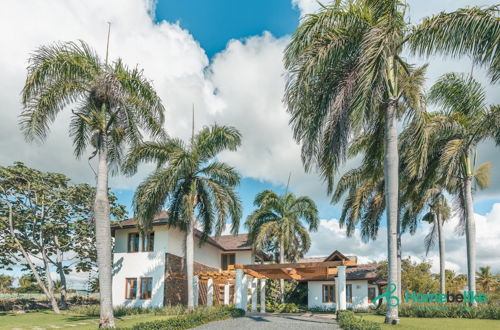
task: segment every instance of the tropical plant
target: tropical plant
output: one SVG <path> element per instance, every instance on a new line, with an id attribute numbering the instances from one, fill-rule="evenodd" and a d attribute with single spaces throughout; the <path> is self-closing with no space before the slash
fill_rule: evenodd
<path id="1" fill-rule="evenodd" d="M 235 151 L 241 142 L 241 135 L 235 128 L 226 126 L 213 125 L 204 128 L 195 135 L 193 134 L 189 145 L 178 139 L 169 138 L 164 142 L 150 142 L 137 146 L 130 151 L 124 167 L 128 173 L 134 173 L 137 169 L 138 164 L 143 161 L 157 163 L 157 170 L 149 176 L 138 186 L 134 198 L 134 211 L 139 220 L 139 224 L 145 231 L 149 228 L 155 215 L 167 206 L 168 214 L 168 224 L 179 228 L 185 232 L 185 249 L 188 307 L 193 308 L 194 231 L 196 227 L 197 219 L 201 222 L 203 232 L 200 243 L 206 240 L 214 230 L 216 236 L 220 235 L 226 226 L 226 221 L 229 217 L 232 223 L 231 232 L 235 234 L 238 232 L 241 213 L 240 199 L 234 189 L 239 183 L 240 178 L 235 169 L 228 165 L 215 159 L 218 154 L 225 150 Z"/>
<path id="2" fill-rule="evenodd" d="M 111 233 L 109 215 L 108 186 L 109 165 L 117 171 L 125 146 L 141 143 L 143 133 L 155 138 L 164 136 L 162 125 L 164 108 L 152 85 L 138 68 L 130 69 L 119 59 L 108 65 L 107 57 L 104 62 L 84 41 L 74 42 L 58 43 L 38 48 L 29 59 L 28 74 L 22 93 L 23 111 L 20 117 L 21 128 L 28 141 L 45 139 L 49 131 L 49 126 L 55 119 L 58 113 L 66 109 L 73 108 L 69 134 L 73 141 L 76 158 L 81 157 L 89 146 L 94 149 L 89 158 L 98 157 L 98 166 L 96 176 L 96 191 L 94 207 L 97 258 L 99 267 L 101 310 L 100 327 L 114 327 L 111 286 L 112 276 Z"/>
<path id="3" fill-rule="evenodd" d="M 478 285 L 479 284 L 481 286 L 483 293 L 487 293 L 493 290 L 498 285 L 500 280 L 500 276 L 499 275 L 495 275 L 491 272 L 491 268 L 490 266 L 486 266 L 484 267 L 479 267 L 480 271 L 476 272 Z"/>
<path id="4" fill-rule="evenodd" d="M 405 18 L 406 4 L 400 0 L 353 0 L 339 1 L 323 6 L 319 13 L 307 16 L 293 35 L 290 43 L 285 50 L 285 66 L 289 73 L 285 97 L 295 138 L 302 146 L 302 159 L 307 171 L 315 164 L 327 183 L 328 193 L 333 192 L 334 174 L 346 158 L 350 139 L 377 122 L 384 125 L 384 177 L 388 241 L 389 281 L 396 284 L 398 276 L 397 262 L 398 228 L 398 155 L 397 114 L 408 108 L 415 112 L 421 110 L 419 99 L 411 99 L 404 91 L 404 85 L 399 77 L 400 71 L 408 71 L 408 65 L 401 55 L 407 42 L 415 53 L 428 53 L 439 52 L 452 55 L 470 54 L 475 62 L 489 66 L 494 79 L 500 65 L 497 43 L 500 37 L 500 22 L 498 18 L 498 6 L 482 9 L 475 7 L 427 19 L 420 26 L 411 27 Z M 386 323 L 397 323 L 398 316 L 397 307 L 387 306 Z"/>
<path id="5" fill-rule="evenodd" d="M 476 261 L 475 223 L 472 197 L 474 189 L 484 189 L 490 185 L 491 162 L 487 162 L 479 166 L 476 163 L 477 154 L 476 149 L 478 144 L 486 139 L 493 137 L 497 129 L 494 121 L 500 111 L 498 107 L 490 107 L 485 103 L 486 94 L 481 85 L 470 76 L 452 73 L 448 73 L 442 76 L 432 87 L 429 94 L 429 101 L 439 107 L 440 111 L 429 117 L 427 126 L 433 127 L 432 134 L 428 139 L 429 163 L 435 162 L 441 177 L 442 184 L 448 187 L 448 191 L 456 196 L 454 206 L 456 211 L 460 218 L 459 228 L 461 233 L 465 232 L 467 245 L 468 285 L 470 291 L 476 291 L 475 277 Z"/>
<path id="6" fill-rule="evenodd" d="M 275 247 L 279 252 L 279 263 L 286 263 L 286 252 L 294 251 L 294 255 L 288 255 L 288 260 L 292 260 L 301 257 L 309 250 L 311 242 L 308 231 L 316 230 L 318 225 L 318 213 L 316 205 L 310 198 L 305 196 L 297 197 L 291 193 L 286 193 L 281 196 L 270 190 L 264 190 L 255 196 L 254 204 L 257 209 L 249 215 L 245 223 L 249 231 L 249 239 L 252 243 L 255 249 L 265 249 L 271 245 Z M 280 284 L 281 302 L 284 303 L 285 291 L 284 280 L 280 279 Z M 308 229 L 305 228 L 302 222 L 308 225 Z"/>

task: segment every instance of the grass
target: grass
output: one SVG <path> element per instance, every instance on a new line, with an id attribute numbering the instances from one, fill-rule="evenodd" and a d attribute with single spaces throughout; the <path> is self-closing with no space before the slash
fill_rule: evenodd
<path id="1" fill-rule="evenodd" d="M 31 329 L 35 327 L 50 329 L 52 325 L 64 329 L 84 330 L 91 329 L 97 329 L 99 317 L 81 315 L 70 312 L 63 312 L 60 314 L 56 314 L 51 311 L 40 311 L 36 312 L 28 312 L 20 314 L 12 313 L 0 313 L 0 329 Z M 146 314 L 141 314 L 139 315 L 131 315 L 120 317 L 115 317 L 117 327 L 128 327 L 140 322 L 159 320 L 164 320 L 173 316 Z"/>
<path id="2" fill-rule="evenodd" d="M 500 329 L 500 320 L 478 319 L 448 318 L 405 318 L 407 317 L 400 318 L 400 324 L 396 326 L 384 324 L 384 317 L 385 316 L 361 313 L 356 314 L 363 317 L 364 319 L 377 322 L 381 324 L 383 330 L 390 329 L 394 330 L 399 329 L 421 329 L 430 330 L 453 329 L 475 330 L 484 329 Z"/>

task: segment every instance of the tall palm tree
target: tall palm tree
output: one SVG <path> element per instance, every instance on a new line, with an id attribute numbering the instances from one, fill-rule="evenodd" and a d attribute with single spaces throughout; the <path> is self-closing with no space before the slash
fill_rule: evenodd
<path id="1" fill-rule="evenodd" d="M 304 196 L 296 198 L 293 193 L 286 193 L 281 196 L 270 190 L 264 190 L 255 196 L 254 205 L 258 208 L 246 219 L 246 225 L 249 230 L 249 239 L 256 249 L 262 249 L 272 245 L 279 248 L 279 263 L 286 263 L 285 253 L 292 251 L 299 255 L 303 255 L 309 250 L 311 242 L 308 231 L 302 223 L 303 220 L 308 226 L 309 231 L 317 230 L 318 222 L 318 213 L 316 205 L 310 198 Z M 280 279 L 281 300 L 284 304 L 284 279 Z"/>
<path id="2" fill-rule="evenodd" d="M 231 232 L 235 234 L 238 232 L 241 213 L 241 206 L 239 198 L 234 189 L 239 183 L 240 178 L 235 169 L 222 162 L 216 160 L 217 155 L 224 150 L 235 151 L 241 143 L 241 134 L 233 127 L 213 125 L 205 128 L 193 135 L 189 145 L 178 139 L 169 138 L 164 142 L 155 142 L 145 143 L 134 148 L 130 152 L 124 167 L 128 173 L 134 173 L 139 163 L 144 161 L 157 163 L 157 170 L 147 177 L 138 187 L 134 197 L 134 211 L 143 230 L 147 230 L 156 214 L 166 206 L 169 213 L 168 224 L 179 228 L 185 232 L 185 250 L 188 303 L 189 308 L 193 308 L 194 235 L 197 219 L 201 222 L 203 233 L 201 237 L 201 243 L 214 231 L 217 236 L 224 230 L 228 217 L 232 224 Z"/>
<path id="3" fill-rule="evenodd" d="M 446 19 L 431 18 L 413 29 L 405 19 L 406 6 L 402 0 L 351 0 L 347 1 L 337 1 L 323 7 L 319 13 L 307 16 L 293 35 L 290 43 L 285 50 L 285 67 L 290 72 L 285 96 L 295 139 L 302 144 L 302 156 L 306 171 L 316 164 L 327 183 L 329 193 L 333 191 L 334 173 L 346 158 L 348 141 L 367 126 L 377 120 L 385 125 L 384 181 L 388 236 L 389 281 L 396 284 L 398 276 L 397 262 L 398 228 L 398 158 L 397 113 L 403 110 L 399 105 L 403 100 L 414 112 L 420 105 L 414 104 L 404 95 L 398 73 L 409 68 L 401 55 L 406 43 L 410 43 L 415 53 L 428 53 L 439 51 L 453 55 L 470 54 L 477 63 L 489 65 L 493 73 L 499 69 L 500 58 L 496 44 L 500 37 L 500 32 L 497 6 L 483 10 L 476 8 L 463 9 L 458 13 L 444 14 Z M 388 306 L 385 321 L 389 323 L 398 323 L 398 307 Z M 384 120 L 379 120 L 378 116 L 383 116 Z"/>
<path id="4" fill-rule="evenodd" d="M 494 288 L 498 283 L 500 279 L 500 277 L 497 275 L 492 274 L 490 266 L 486 266 L 484 267 L 480 267 L 480 272 L 476 272 L 477 278 L 477 280 L 482 289 L 484 293 L 488 293 L 490 291 L 494 289 Z"/>
<path id="5" fill-rule="evenodd" d="M 424 242 L 427 254 L 436 243 L 436 239 L 438 241 L 439 249 L 440 277 L 440 293 L 444 295 L 446 286 L 445 279 L 445 241 L 443 225 L 450 217 L 450 208 L 447 203 L 447 199 L 442 192 L 437 192 L 432 198 L 428 206 L 428 211 L 422 218 L 422 220 L 432 225 L 431 231 L 426 235 Z"/>
<path id="6" fill-rule="evenodd" d="M 475 275 L 476 269 L 476 256 L 475 223 L 473 207 L 473 194 L 474 186 L 482 190 L 490 185 L 490 179 L 491 163 L 487 162 L 479 166 L 476 163 L 476 148 L 479 143 L 494 136 L 498 128 L 491 118 L 498 118 L 499 107 L 488 107 L 485 101 L 486 95 L 481 85 L 470 76 L 452 73 L 448 73 L 442 76 L 432 87 L 429 94 L 429 100 L 440 108 L 441 112 L 433 118 L 434 125 L 440 127 L 432 147 L 439 158 L 439 166 L 442 170 L 444 184 L 448 185 L 453 181 L 457 181 L 454 191 L 449 191 L 456 195 L 456 208 L 459 212 L 462 225 L 466 236 L 468 269 L 468 291 L 476 291 Z"/>
<path id="7" fill-rule="evenodd" d="M 59 43 L 38 48 L 29 59 L 28 74 L 22 93 L 23 111 L 20 117 L 21 128 L 28 141 L 45 139 L 58 113 L 66 109 L 72 109 L 72 117 L 70 125 L 69 134 L 73 141 L 75 156 L 79 159 L 89 146 L 94 149 L 89 158 L 98 157 L 98 166 L 96 176 L 96 193 L 94 207 L 94 215 L 96 230 L 96 243 L 100 290 L 100 327 L 114 327 L 111 286 L 112 282 L 111 266 L 112 259 L 108 193 L 108 178 L 110 165 L 117 169 L 120 164 L 125 147 L 142 142 L 142 132 L 155 138 L 165 136 L 162 127 L 164 119 L 164 108 L 152 85 L 138 68 L 130 69 L 119 59 L 110 64 L 104 61 L 84 41 Z"/>

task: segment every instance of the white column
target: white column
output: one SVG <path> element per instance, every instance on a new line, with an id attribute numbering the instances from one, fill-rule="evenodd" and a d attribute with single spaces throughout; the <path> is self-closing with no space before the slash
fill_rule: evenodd
<path id="1" fill-rule="evenodd" d="M 242 288 L 243 274 L 243 270 L 241 269 L 236 269 L 235 274 L 236 272 L 235 281 L 235 286 L 234 290 L 235 302 L 236 308 L 243 308 L 242 303 Z"/>
<path id="2" fill-rule="evenodd" d="M 207 282 L 207 306 L 212 306 L 213 304 L 213 298 L 214 290 L 213 279 L 211 278 L 209 278 Z"/>
<path id="3" fill-rule="evenodd" d="M 242 289 L 241 287 L 242 293 L 241 291 L 242 297 L 242 307 L 241 307 L 245 312 L 247 311 L 248 297 L 248 284 L 249 280 L 247 275 L 244 275 L 242 281 Z"/>
<path id="4" fill-rule="evenodd" d="M 229 305 L 230 303 L 230 285 L 229 283 L 225 283 L 224 288 L 224 305 Z"/>
<path id="5" fill-rule="evenodd" d="M 346 266 L 337 266 L 338 272 L 338 274 L 336 279 L 338 294 L 337 309 L 340 310 L 345 310 L 347 306 L 346 301 Z"/>
<path id="6" fill-rule="evenodd" d="M 198 305 L 199 287 L 199 277 L 195 275 L 194 277 L 193 275 L 193 305 L 196 306 Z"/>
<path id="7" fill-rule="evenodd" d="M 265 299 L 265 295 L 266 279 L 262 279 L 264 278 L 260 279 L 260 311 L 261 313 L 265 313 L 266 312 Z"/>
<path id="8" fill-rule="evenodd" d="M 252 279 L 251 288 L 251 312 L 257 312 L 257 294 L 258 278 L 254 278 Z"/>

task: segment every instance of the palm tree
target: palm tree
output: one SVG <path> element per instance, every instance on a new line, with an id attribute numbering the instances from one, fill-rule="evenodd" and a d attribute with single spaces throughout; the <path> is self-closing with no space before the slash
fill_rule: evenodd
<path id="1" fill-rule="evenodd" d="M 496 285 L 497 285 L 499 280 L 499 276 L 491 273 L 491 269 L 490 265 L 485 267 L 480 267 L 480 272 L 476 272 L 477 278 L 477 280 L 482 289 L 484 293 L 488 293 L 489 291 L 493 290 Z"/>
<path id="2" fill-rule="evenodd" d="M 397 283 L 398 274 L 397 262 L 398 230 L 398 157 L 397 114 L 407 108 L 416 111 L 421 105 L 405 95 L 398 73 L 407 70 L 408 65 L 401 56 L 405 44 L 409 43 L 415 53 L 429 53 L 437 51 L 454 55 L 470 54 L 477 63 L 489 65 L 494 73 L 500 68 L 497 43 L 500 38 L 497 6 L 482 10 L 476 7 L 444 15 L 445 19 L 432 17 L 413 29 L 405 20 L 406 5 L 400 0 L 353 0 L 349 1 L 337 1 L 323 7 L 319 13 L 307 16 L 293 35 L 290 43 L 285 50 L 285 66 L 289 73 L 285 96 L 295 139 L 302 144 L 302 158 L 307 171 L 316 164 L 327 183 L 328 192 L 332 193 L 335 173 L 346 157 L 349 140 L 367 126 L 377 121 L 385 125 L 384 177 L 388 241 L 389 282 Z M 385 323 L 398 323 L 398 308 L 388 306 Z"/>
<path id="3" fill-rule="evenodd" d="M 30 58 L 27 77 L 22 94 L 24 109 L 20 117 L 21 128 L 27 140 L 31 141 L 35 139 L 44 140 L 50 130 L 49 126 L 55 119 L 58 113 L 66 109 L 72 108 L 72 117 L 70 125 L 69 134 L 73 141 L 75 155 L 79 159 L 90 145 L 94 150 L 90 157 L 98 156 L 98 166 L 96 176 L 96 193 L 94 206 L 97 258 L 99 269 L 100 297 L 100 327 L 114 327 L 111 286 L 112 282 L 111 267 L 112 259 L 108 193 L 108 177 L 110 165 L 117 169 L 120 164 L 124 148 L 128 145 L 135 145 L 142 141 L 142 132 L 156 138 L 165 135 L 162 128 L 164 108 L 151 83 L 144 78 L 142 71 L 136 68 L 131 70 L 119 59 L 111 64 L 101 60 L 95 51 L 90 48 L 84 41 L 59 43 L 38 48 Z"/>
<path id="4" fill-rule="evenodd" d="M 249 239 L 253 244 L 255 249 L 264 249 L 270 245 L 278 246 L 279 254 L 279 263 L 286 263 L 286 251 L 296 253 L 294 257 L 301 256 L 309 250 L 311 242 L 308 231 L 301 222 L 304 221 L 309 227 L 309 231 L 317 229 L 318 221 L 318 213 L 316 205 L 310 198 L 304 196 L 296 198 L 293 193 L 286 193 L 281 196 L 270 190 L 264 190 L 255 196 L 254 205 L 258 208 L 246 219 L 246 225 L 249 230 Z M 284 279 L 280 279 L 281 300 L 284 304 Z"/>
<path id="5" fill-rule="evenodd" d="M 450 209 L 447 203 L 447 200 L 443 193 L 439 190 L 432 198 L 428 207 L 428 211 L 422 218 L 422 220 L 432 225 L 432 229 L 425 238 L 424 242 L 426 249 L 426 255 L 435 244 L 437 239 L 439 248 L 440 278 L 440 293 L 444 295 L 445 291 L 445 241 L 443 225 L 450 217 Z"/>
<path id="6" fill-rule="evenodd" d="M 434 149 L 439 161 L 439 166 L 442 170 L 444 184 L 449 186 L 452 181 L 458 182 L 452 185 L 457 188 L 449 192 L 456 194 L 455 208 L 459 211 L 462 226 L 466 236 L 468 269 L 468 291 L 476 291 L 475 274 L 476 264 L 475 224 L 473 206 L 473 185 L 482 190 L 490 185 L 490 179 L 491 163 L 487 162 L 477 167 L 476 162 L 476 147 L 481 142 L 495 134 L 497 127 L 491 118 L 498 117 L 499 107 L 488 107 L 485 101 L 486 94 L 481 85 L 470 76 L 452 73 L 448 73 L 442 76 L 432 87 L 429 94 L 429 100 L 436 105 L 441 108 L 441 112 L 434 117 L 431 124 L 440 128 L 434 138 L 433 144 L 430 148 Z"/>
<path id="7" fill-rule="evenodd" d="M 193 134 L 190 144 L 185 144 L 182 140 L 170 138 L 163 142 L 155 142 L 145 143 L 134 148 L 130 152 L 124 167 L 128 173 L 133 173 L 137 170 L 137 166 L 141 161 L 156 162 L 158 168 L 139 185 L 134 197 L 134 211 L 139 220 L 140 225 L 146 232 L 152 222 L 153 217 L 167 205 L 169 214 L 168 224 L 179 228 L 185 232 L 185 250 L 188 303 L 189 308 L 193 307 L 194 238 L 195 225 L 198 217 L 203 228 L 202 243 L 214 230 L 217 237 L 223 231 L 227 218 L 231 219 L 232 225 L 231 232 L 235 234 L 238 232 L 241 213 L 240 201 L 234 189 L 239 183 L 240 178 L 235 169 L 215 159 L 218 154 L 225 150 L 235 151 L 241 143 L 241 134 L 233 127 L 213 125 L 209 127 L 205 127 L 195 135 Z"/>

